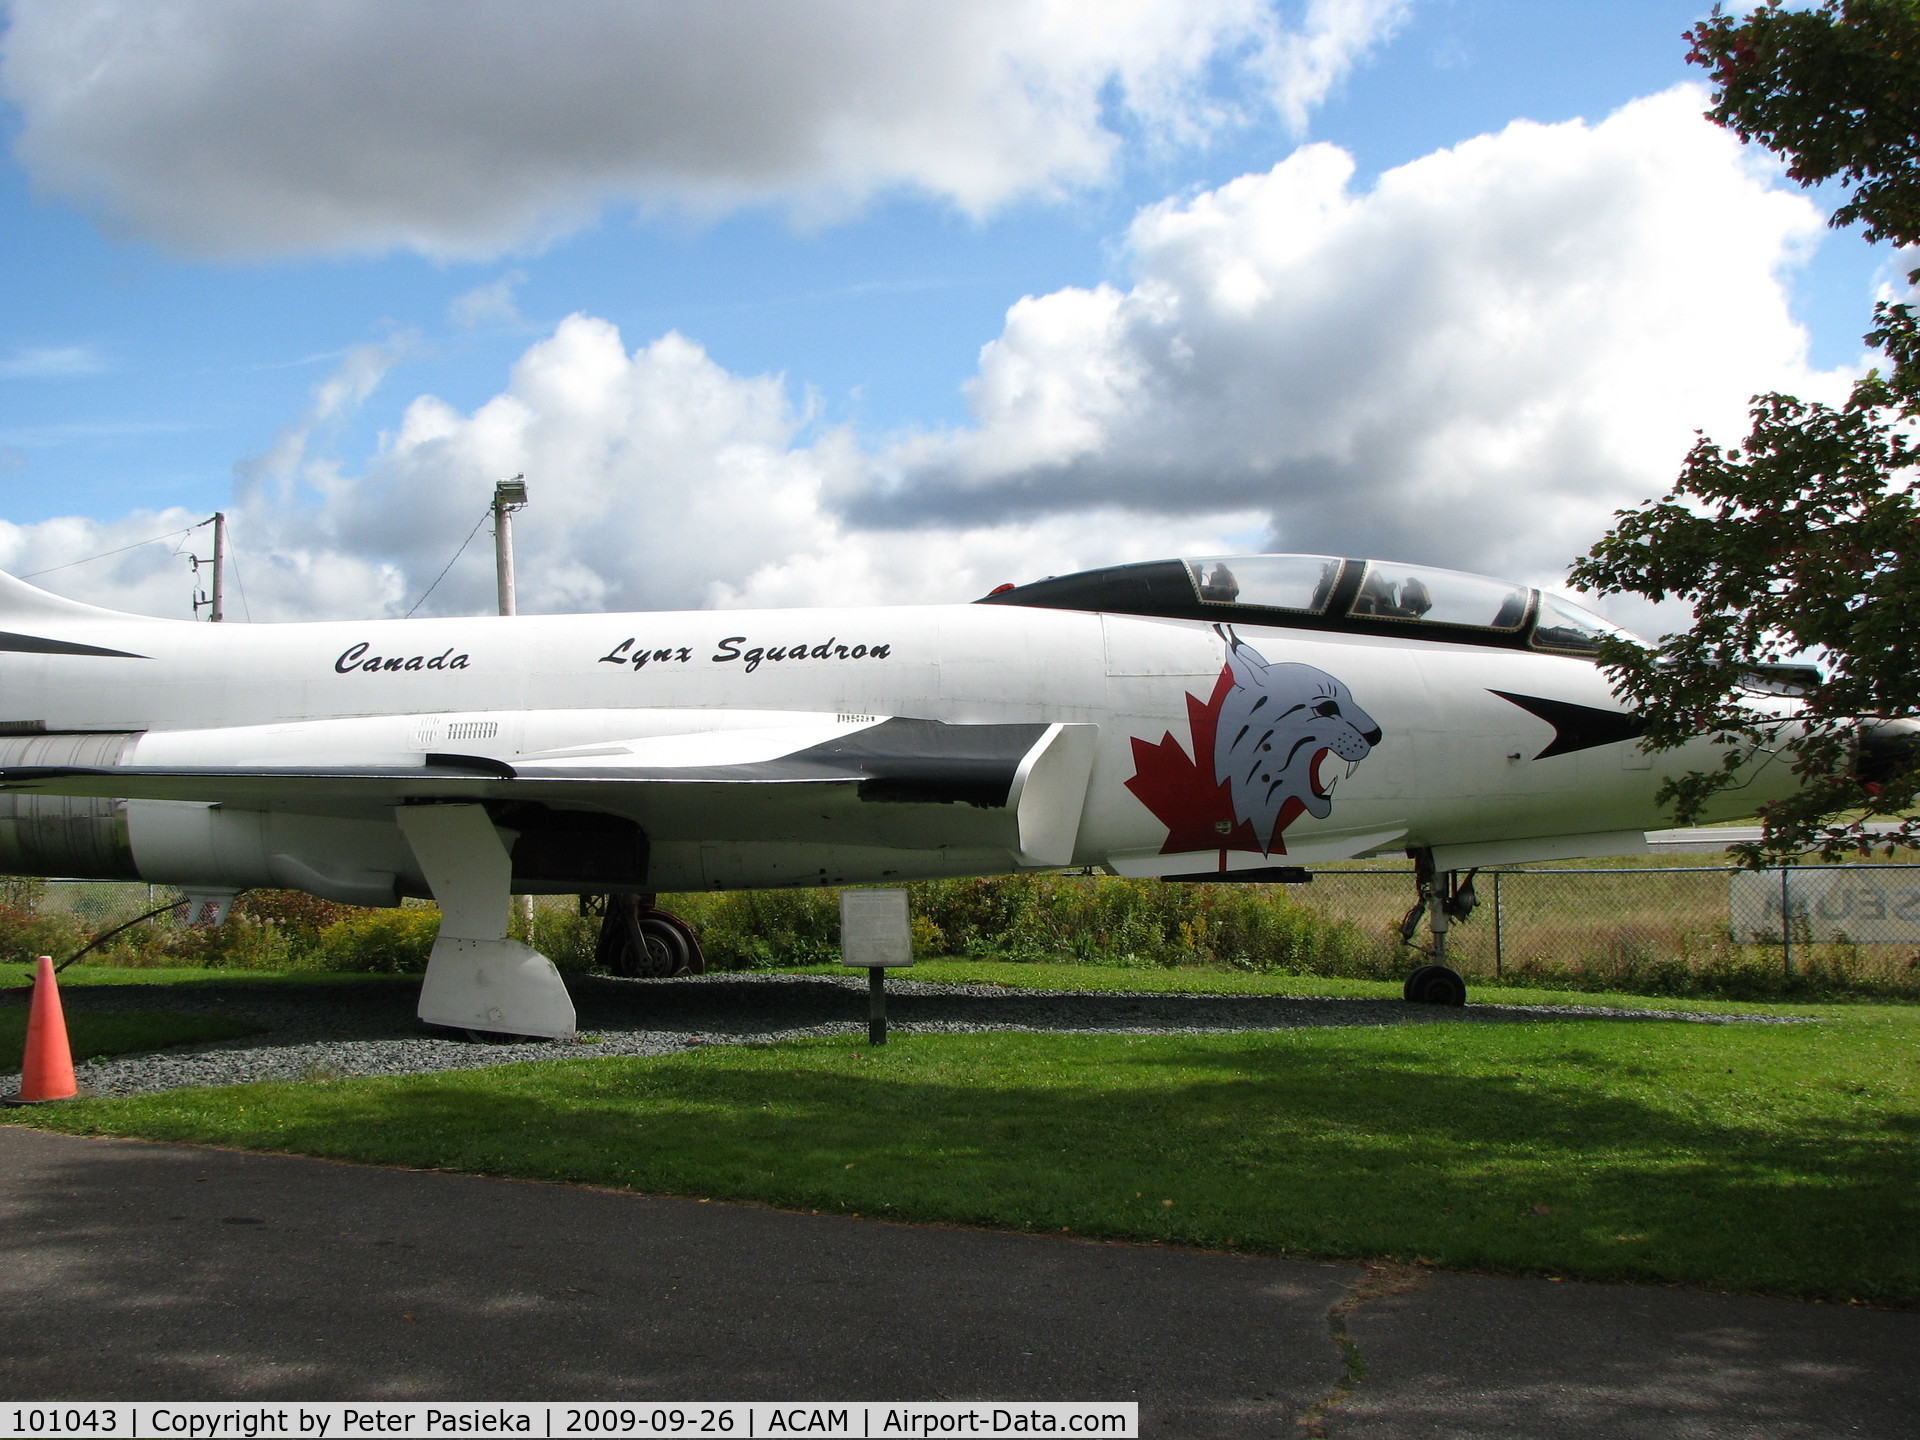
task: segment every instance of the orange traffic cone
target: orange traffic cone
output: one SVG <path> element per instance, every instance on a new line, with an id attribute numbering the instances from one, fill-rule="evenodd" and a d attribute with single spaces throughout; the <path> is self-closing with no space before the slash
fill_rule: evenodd
<path id="1" fill-rule="evenodd" d="M 38 961 L 24 1048 L 19 1102 L 28 1103 L 74 1098 L 78 1093 L 66 1026 L 51 957 L 41 956 Z"/>

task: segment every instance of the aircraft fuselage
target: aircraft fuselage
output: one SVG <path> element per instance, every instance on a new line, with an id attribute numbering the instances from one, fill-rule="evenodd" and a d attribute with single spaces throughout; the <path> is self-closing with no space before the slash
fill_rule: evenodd
<path id="1" fill-rule="evenodd" d="M 1569 853 L 1661 823 L 1653 794 L 1667 775 L 1717 761 L 1709 745 L 1648 757 L 1595 664 L 1583 659 L 1451 643 L 1011 606 L 954 605 L 213 626 L 82 614 L 7 619 L 22 632 L 0 654 L 7 766 L 99 763 L 106 737 L 125 737 L 109 763 L 129 768 L 409 766 L 437 753 L 496 760 L 526 772 L 623 744 L 653 766 L 737 764 L 799 738 L 853 734 L 893 716 L 971 726 L 1086 726 L 1092 761 L 1070 848 L 1046 859 L 1143 875 L 1319 862 L 1416 847 L 1456 850 L 1463 866 L 1506 850 Z M 882 881 L 1034 868 L 1007 832 L 966 804 L 867 806 L 860 823 L 807 822 L 778 808 L 756 827 L 752 807 L 668 804 L 609 785 L 589 802 L 570 795 L 560 808 L 623 814 L 653 834 L 644 886 L 659 890 Z M 182 885 L 288 884 L 376 904 L 383 892 L 424 893 L 424 879 L 382 798 L 295 795 L 249 804 L 210 790 L 206 799 L 124 799 L 124 850 L 104 871 Z M 75 851 L 48 851 L 18 814 L 0 841 L 0 870 L 72 873 Z M 1766 771 L 1723 800 L 1724 813 L 1745 813 L 1790 777 Z M 1246 714 L 1260 724 L 1287 710 L 1261 751 L 1228 752 Z M 587 885 L 528 883 L 527 889 L 588 889 Z"/>

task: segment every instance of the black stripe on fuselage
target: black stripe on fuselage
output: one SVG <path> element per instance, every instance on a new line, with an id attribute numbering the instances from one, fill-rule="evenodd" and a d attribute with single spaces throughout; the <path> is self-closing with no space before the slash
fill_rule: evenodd
<path id="1" fill-rule="evenodd" d="M 0 652 L 8 651 L 19 653 L 66 655 L 116 658 L 152 658 L 146 656 L 118 650 L 44 638 L 36 636 L 0 631 Z"/>
<path id="2" fill-rule="evenodd" d="M 1493 694 L 1534 715 L 1554 728 L 1555 738 L 1532 758 L 1538 760 L 1635 739 L 1645 732 L 1646 723 L 1638 717 L 1626 712 L 1610 711 L 1575 703 L 1494 690 Z"/>

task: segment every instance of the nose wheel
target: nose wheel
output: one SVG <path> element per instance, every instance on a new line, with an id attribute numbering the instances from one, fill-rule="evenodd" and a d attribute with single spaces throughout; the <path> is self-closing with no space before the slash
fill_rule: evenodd
<path id="1" fill-rule="evenodd" d="M 1465 1005 L 1466 998 L 1466 985 L 1462 976 L 1448 966 L 1437 964 L 1427 964 L 1419 967 L 1406 979 L 1403 989 L 1403 997 L 1407 1002 L 1460 1007 Z"/>
<path id="2" fill-rule="evenodd" d="M 1466 1003 L 1466 983 L 1461 975 L 1445 963 L 1449 922 L 1464 922 L 1476 906 L 1473 884 L 1475 871 L 1464 876 L 1435 870 L 1430 849 L 1412 850 L 1419 898 L 1401 923 L 1400 936 L 1402 944 L 1427 953 L 1430 962 L 1417 967 L 1403 984 L 1403 997 L 1407 1002 L 1460 1007 Z M 1416 945 L 1414 938 L 1423 915 L 1428 920 L 1431 948 Z"/>

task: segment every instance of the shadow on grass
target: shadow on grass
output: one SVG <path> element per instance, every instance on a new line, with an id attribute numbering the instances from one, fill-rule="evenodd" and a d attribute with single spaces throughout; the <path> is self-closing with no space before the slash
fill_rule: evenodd
<path id="1" fill-rule="evenodd" d="M 1892 1060 L 1798 1030 L 1588 1025 L 1299 1031 L 1269 1036 L 1127 1038 L 1016 1035 L 916 1037 L 874 1053 L 843 1041 L 705 1051 L 675 1057 L 562 1062 L 392 1079 L 186 1092 L 77 1106 L 43 1121 L 56 1127 L 259 1148 L 393 1164 L 762 1201 L 782 1206 L 1258 1250 L 1425 1259 L 1445 1266 L 1685 1283 L 1745 1291 L 1902 1304 L 1920 1302 L 1920 1257 L 1909 1242 L 1920 1208 L 1909 1091 L 1869 1101 L 1822 1076 L 1836 1065 Z"/>
<path id="2" fill-rule="evenodd" d="M 1067 1008 L 1057 995 L 1004 985 L 984 994 L 924 993 L 890 988 L 888 1012 L 896 1026 L 993 1023 L 1039 1029 L 1122 1030 L 1154 1028 L 1233 1031 L 1333 1025 L 1534 1025 L 1601 1021 L 1623 1025 L 1646 1024 L 1645 1014 L 1602 1016 L 1525 1011 L 1493 1004 L 1458 1009 L 1408 1005 L 1395 994 L 1294 994 L 1245 989 L 1192 994 L 1162 989 L 1093 989 L 1074 992 Z M 624 981 L 595 976 L 568 977 L 582 1029 L 694 1031 L 710 1027 L 737 1033 L 759 1033 L 829 1024 L 866 1024 L 865 978 L 843 974 L 818 974 L 708 978 L 695 981 Z"/>
<path id="3" fill-rule="evenodd" d="M 66 1019 L 72 1060 L 82 1062 L 93 1057 L 156 1049 L 177 1044 L 233 1038 L 255 1032 L 258 1026 L 215 1015 L 166 1012 L 144 1012 L 134 1014 L 72 1015 Z M 21 1070 L 27 1017 L 25 1010 L 0 1010 L 0 1074 L 13 1074 Z"/>

